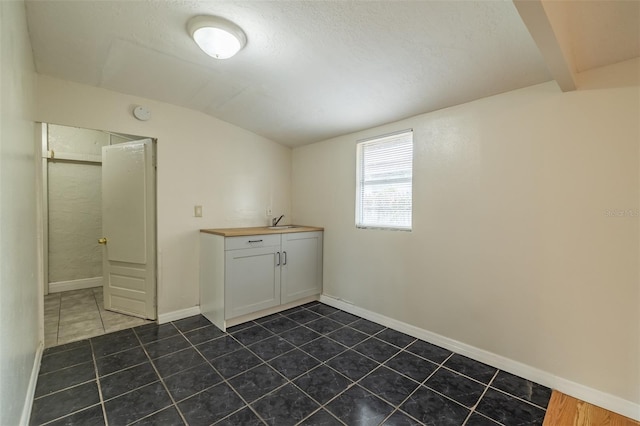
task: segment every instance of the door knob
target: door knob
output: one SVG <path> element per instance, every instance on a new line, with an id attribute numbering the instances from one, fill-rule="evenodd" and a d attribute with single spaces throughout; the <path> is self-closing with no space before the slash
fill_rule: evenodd
<path id="1" fill-rule="evenodd" d="M 98 243 L 104 245 L 108 244 L 107 243 L 107 238 L 105 237 L 98 239 Z"/>

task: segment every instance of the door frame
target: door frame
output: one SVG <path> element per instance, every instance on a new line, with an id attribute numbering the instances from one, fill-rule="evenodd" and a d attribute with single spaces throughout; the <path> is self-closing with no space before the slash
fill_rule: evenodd
<path id="1" fill-rule="evenodd" d="M 36 130 L 40 140 L 40 156 L 41 160 L 40 169 L 40 177 L 41 183 L 39 196 L 40 200 L 38 204 L 41 206 L 40 221 L 42 249 L 40 254 L 41 258 L 41 274 L 40 279 L 44 297 L 49 294 L 48 275 L 49 270 L 48 253 L 48 219 L 48 152 L 48 123 L 37 123 Z"/>
<path id="2" fill-rule="evenodd" d="M 39 288 L 41 294 L 40 307 L 41 340 L 44 340 L 44 296 L 49 294 L 48 274 L 49 270 L 48 253 L 49 248 L 48 233 L 48 191 L 49 187 L 48 176 L 48 161 L 56 157 L 48 148 L 48 130 L 49 123 L 41 122 L 36 122 L 35 131 L 35 167 L 37 186 L 36 201 L 38 221 L 36 225 L 38 229 L 40 246 L 38 279 L 40 283 Z M 158 241 L 157 201 L 158 197 L 157 162 L 157 138 L 152 137 L 122 134 L 134 139 L 151 139 L 153 150 L 153 171 L 155 204 L 152 211 L 155 216 L 155 224 L 153 234 L 155 241 L 155 303 L 156 319 L 158 315 L 159 281 L 160 271 Z M 59 124 L 60 126 L 71 127 L 102 132 L 110 136 L 123 136 L 115 132 L 98 129 L 90 129 L 73 125 Z M 79 158 L 68 158 L 65 160 L 76 161 L 83 161 Z M 41 159 L 38 165 L 38 155 Z"/>

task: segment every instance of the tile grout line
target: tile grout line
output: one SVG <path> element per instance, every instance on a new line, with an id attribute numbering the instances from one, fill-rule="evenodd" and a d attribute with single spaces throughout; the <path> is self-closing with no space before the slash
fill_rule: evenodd
<path id="1" fill-rule="evenodd" d="M 245 406 L 250 409 L 258 419 L 266 425 L 268 424 L 253 408 L 245 399 L 229 382 L 229 380 L 240 375 L 241 373 L 233 376 L 228 379 L 218 371 L 208 358 L 204 356 L 196 346 L 184 335 L 182 331 L 178 329 L 178 330 L 193 348 L 218 375 L 223 380 L 219 383 L 217 383 L 207 388 L 195 393 L 184 399 L 182 401 L 192 398 L 194 396 L 223 383 L 229 387 L 243 402 L 245 405 L 230 413 L 226 416 L 213 422 L 215 424 L 231 416 L 245 408 Z M 242 346 L 245 346 L 226 331 L 223 335 L 213 339 L 209 340 L 210 341 L 227 336 L 231 337 Z M 247 370 L 248 371 L 263 364 L 260 364 Z M 188 423 L 185 418 L 185 424 L 189 424 Z M 219 356 L 221 357 L 227 355 L 227 354 Z M 228 352 L 233 354 L 234 351 Z M 205 341 L 200 343 L 206 343 Z M 193 331 L 198 329 L 188 331 Z"/>
<path id="2" fill-rule="evenodd" d="M 376 362 L 376 360 L 354 349 L 357 346 L 366 341 L 371 339 L 371 337 L 375 337 L 379 340 L 384 343 L 389 344 L 395 347 L 400 348 L 400 351 L 385 361 L 385 363 L 399 354 L 399 353 L 404 352 L 413 355 L 439 366 L 434 372 L 441 368 L 442 368 L 465 378 L 471 380 L 488 388 L 490 387 L 495 390 L 519 400 L 540 409 L 545 411 L 547 409 L 531 401 L 528 401 L 499 388 L 490 385 L 445 365 L 446 361 L 454 355 L 459 354 L 455 352 L 447 350 L 451 354 L 441 363 L 437 363 L 416 353 L 407 350 L 408 347 L 417 341 L 424 341 L 423 340 L 410 336 L 414 340 L 403 347 L 398 346 L 393 343 L 377 337 L 376 336 L 386 330 L 391 330 L 395 331 L 399 333 L 406 334 L 406 333 L 399 332 L 388 327 L 385 327 L 373 334 L 366 333 L 359 330 L 351 326 L 354 323 L 360 320 L 370 321 L 355 315 L 358 319 L 347 324 L 341 323 L 344 326 L 325 334 L 320 333 L 308 327 L 311 330 L 321 335 L 319 337 L 326 337 L 330 339 L 335 342 L 342 344 L 343 346 L 347 346 L 332 338 L 329 334 L 347 327 L 361 333 L 368 334 L 368 337 L 364 339 L 359 343 L 348 348 L 349 350 L 353 350 L 358 353 Z M 307 308 L 303 308 L 322 316 L 309 322 L 304 324 L 300 324 L 300 326 L 305 326 L 309 323 L 318 320 L 322 318 L 328 318 L 332 315 L 342 311 L 338 310 L 329 314 L 320 314 Z M 496 371 L 489 382 L 492 383 L 497 375 L 501 370 L 495 367 L 489 365 L 489 367 L 496 369 Z M 468 358 L 473 361 L 481 363 L 482 362 L 472 359 L 474 358 Z M 397 372 L 406 377 L 408 377 L 403 372 Z M 397 371 L 392 368 L 387 366 L 387 368 L 391 368 L 393 371 Z M 425 341 L 424 342 L 434 345 L 430 343 Z M 421 385 L 426 385 L 422 382 Z M 330 362 L 330 359 L 326 360 Z M 317 302 L 320 304 L 322 302 Z M 331 358 L 332 360 L 335 356 Z M 317 340 L 317 338 L 313 340 Z M 432 373 L 429 377 L 431 377 Z"/>
<path id="3" fill-rule="evenodd" d="M 492 390 L 496 391 L 521 402 L 523 402 L 534 407 L 543 410 L 546 414 L 547 408 L 542 407 L 531 401 L 529 401 L 518 396 L 510 393 L 506 391 L 493 386 L 489 386 Z M 498 370 L 498 372 L 502 371 L 503 370 Z"/>
<path id="4" fill-rule="evenodd" d="M 482 413 L 476 411 L 476 409 L 482 399 L 490 387 L 490 385 L 498 374 L 500 370 L 496 368 L 496 371 L 492 377 L 486 385 L 482 393 L 476 402 L 471 408 L 470 412 L 463 423 L 463 425 L 466 425 L 473 414 L 476 413 L 480 415 L 482 415 Z M 497 422 L 495 423 L 502 424 L 498 422 Z"/>
<path id="5" fill-rule="evenodd" d="M 89 346 L 91 351 L 92 357 L 92 361 L 94 366 L 94 370 L 96 377 L 96 385 L 98 389 L 100 403 L 105 423 L 105 426 L 110 425 L 108 420 L 102 392 L 100 384 L 100 378 L 97 366 L 96 358 L 95 353 L 93 348 L 93 344 L 89 338 Z"/>
<path id="6" fill-rule="evenodd" d="M 149 363 L 153 369 L 157 376 L 159 381 L 172 402 L 170 406 L 164 407 L 147 415 L 133 421 L 128 424 L 137 422 L 145 418 L 147 418 L 166 409 L 172 405 L 174 406 L 180 417 L 184 423 L 188 425 L 188 423 L 184 417 L 171 393 L 168 388 L 163 378 L 160 374 L 142 341 L 135 330 L 135 326 L 132 330 L 135 336 L 147 358 Z M 153 383 L 146 384 L 136 389 L 138 389 L 148 385 Z M 180 333 L 182 332 L 176 327 L 172 324 L 178 331 Z"/>
<path id="7" fill-rule="evenodd" d="M 65 414 L 65 415 L 55 418 L 44 423 L 39 424 L 36 426 L 45 426 L 50 425 L 54 423 L 81 412 L 88 409 L 101 405 L 99 402 L 92 405 L 78 409 L 74 411 Z M 105 422 L 105 426 L 109 426 L 106 424 Z"/>
<path id="8" fill-rule="evenodd" d="M 367 390 L 360 385 L 355 381 L 351 380 L 352 383 L 344 390 L 335 395 L 331 398 L 325 403 L 321 404 L 320 408 L 324 409 L 335 417 L 337 418 L 330 410 L 326 408 L 327 406 L 335 400 L 339 398 L 343 393 L 349 390 L 354 387 L 362 388 L 363 389 L 368 392 L 368 390 Z M 344 424 L 345 424 L 341 419 L 337 419 L 340 421 Z"/>
<path id="9" fill-rule="evenodd" d="M 318 404 L 318 407 L 306 416 L 301 419 L 300 421 L 295 423 L 297 425 L 307 419 L 320 410 L 323 409 L 326 404 L 322 404 L 297 385 L 290 379 L 285 376 L 279 371 L 269 365 L 267 361 L 264 361 L 259 365 L 251 368 L 253 369 L 263 364 L 274 370 L 274 371 L 285 379 L 285 383 L 273 389 L 264 395 L 261 396 L 251 403 L 252 404 L 262 399 L 288 385 L 292 386 L 299 391 L 305 396 L 310 399 L 315 403 Z M 324 362 L 313 356 L 305 351 L 302 353 L 306 353 L 321 363 L 306 372 L 295 377 L 296 380 L 305 374 L 316 369 L 324 364 Z M 262 360 L 262 358 L 241 342 L 238 342 L 242 345 L 253 354 Z M 294 348 L 280 355 L 283 355 L 292 351 L 295 349 L 299 349 L 294 344 Z M 334 399 L 339 396 L 343 392 L 341 392 L 333 397 L 332 397 L 330 401 Z M 356 383 L 352 383 L 347 389 L 353 386 Z M 253 407 L 249 404 L 247 404 L 254 412 Z M 236 375 L 231 378 L 239 376 L 245 372 Z M 337 373 L 342 375 L 343 377 L 347 377 L 340 373 L 338 371 Z M 257 342 L 251 343 L 253 344 L 267 339 L 264 339 Z M 235 392 L 235 388 L 229 384 L 232 388 Z M 281 338 L 279 335 L 275 334 L 275 336 Z M 262 417 L 258 415 L 258 419 L 259 417 L 262 421 Z M 351 379 L 347 378 L 349 381 L 353 382 Z M 329 368 L 331 366 L 326 366 Z M 274 359 L 278 357 L 274 357 Z"/>
<path id="10" fill-rule="evenodd" d="M 444 364 L 457 353 L 451 351 L 451 353 L 440 363 L 435 363 L 431 360 L 423 357 L 415 353 L 406 350 L 409 346 L 418 340 L 414 338 L 413 340 L 403 347 L 400 347 L 391 342 L 382 339 L 378 339 L 385 343 L 390 344 L 401 349 L 400 351 L 388 359 L 381 363 L 375 360 L 379 365 L 366 375 L 354 382 L 362 387 L 361 381 L 366 377 L 378 369 L 383 365 L 388 368 L 391 368 L 385 364 L 388 360 L 403 352 L 413 355 L 439 366 L 431 374 L 420 383 L 400 372 L 397 372 L 401 375 L 410 379 L 419 384 L 412 394 L 421 386 L 425 386 L 430 390 L 444 398 L 468 410 L 469 410 L 469 415 L 474 412 L 475 408 L 488 389 L 491 387 L 490 385 L 499 372 L 501 370 L 497 369 L 489 383 L 482 382 L 459 371 L 452 369 Z M 426 385 L 426 382 L 440 369 L 448 371 L 472 381 L 481 385 L 484 387 L 483 394 L 479 397 L 477 402 L 472 407 L 468 407 L 452 398 L 437 391 Z M 535 406 L 538 405 L 531 402 L 523 400 L 520 398 L 505 391 L 495 388 L 500 392 Z M 400 407 L 408 398 L 405 398 L 399 405 L 395 406 L 393 404 L 389 404 L 396 409 L 388 416 L 390 417 L 395 412 L 399 410 L 403 413 L 409 415 L 400 409 Z M 322 335 L 334 341 L 328 334 L 338 330 L 335 330 L 330 333 Z M 372 334 L 371 337 L 381 333 L 384 329 Z M 338 355 L 333 357 L 322 362 L 323 365 Z M 347 349 L 350 349 L 367 340 L 367 338 L 361 342 Z M 390 402 L 385 399 L 381 399 L 388 403 Z M 372 359 L 364 354 L 360 353 L 370 359 Z M 342 325 L 349 326 L 351 323 Z M 371 393 L 379 398 L 375 393 Z M 327 364 L 327 366 L 331 368 L 331 366 Z M 410 414 L 409 417 L 414 418 Z M 396 372 L 393 368 L 391 370 Z"/>
<path id="11" fill-rule="evenodd" d="M 368 356 L 357 351 L 354 351 L 357 353 L 368 359 L 369 359 L 378 364 L 374 369 L 369 372 L 364 376 L 357 380 L 354 380 L 333 368 L 327 363 L 341 354 L 366 341 L 369 340 L 376 335 L 389 328 L 385 327 L 378 331 L 373 334 L 366 333 L 351 327 L 349 325 L 363 318 L 359 318 L 346 324 L 336 321 L 338 323 L 342 326 L 338 328 L 327 333 L 321 333 L 309 327 L 306 327 L 306 324 L 325 318 L 327 318 L 331 315 L 341 312 L 338 310 L 327 315 L 318 313 L 314 311 L 310 311 L 319 315 L 320 317 L 308 322 L 303 324 L 297 321 L 291 319 L 286 316 L 284 317 L 294 321 L 299 325 L 290 328 L 293 329 L 299 326 L 303 326 L 319 334 L 319 337 L 307 342 L 300 346 L 294 344 L 294 348 L 286 352 L 287 353 L 297 349 L 310 356 L 320 362 L 320 364 L 305 372 L 299 375 L 294 378 L 296 380 L 323 365 L 330 369 L 341 376 L 347 379 L 351 384 L 344 390 L 335 395 L 323 404 L 318 401 L 298 386 L 291 380 L 285 377 L 285 379 L 289 381 L 290 384 L 294 386 L 299 390 L 306 396 L 310 398 L 315 402 L 319 404 L 319 407 L 301 420 L 298 424 L 314 415 L 314 414 L 324 408 L 332 417 L 335 417 L 331 411 L 326 410 L 326 406 L 334 400 L 338 398 L 341 394 L 352 387 L 357 386 L 370 393 L 384 402 L 394 408 L 390 415 L 399 410 L 399 406 L 395 406 L 388 401 L 378 396 L 361 385 L 359 382 L 366 377 L 383 366 L 384 362 L 388 361 L 388 359 L 381 363 L 374 359 L 369 357 Z M 332 341 L 337 343 L 346 348 L 339 353 L 323 361 L 312 354 L 301 348 L 301 346 L 304 346 L 314 341 L 319 339 L 321 337 L 325 337 Z M 347 328 L 347 327 L 360 333 L 367 335 L 367 337 L 353 346 L 348 346 L 332 338 L 327 335 L 342 329 Z M 395 356 L 401 352 L 416 341 L 419 339 L 413 338 L 414 339 L 403 347 L 400 347 L 390 342 L 381 339 L 377 339 L 384 343 L 389 344 L 400 350 L 392 356 Z M 285 386 L 286 382 L 285 384 L 278 387 L 272 390 L 268 393 L 257 399 L 256 401 L 259 400 Z M 252 345 L 260 342 L 272 337 L 271 335 L 270 337 L 251 343 Z M 421 384 L 421 383 L 409 378 L 409 379 L 418 384 L 417 390 Z M 454 354 L 452 352 L 443 362 L 443 363 L 451 356 Z M 280 334 L 273 334 L 281 339 Z M 246 345 L 244 346 L 253 353 Z M 340 419 L 337 420 L 344 424 Z M 269 320 L 263 324 L 270 322 Z M 281 333 L 288 331 L 287 329 Z M 236 377 L 243 373 L 239 373 Z M 239 343 L 244 345 L 241 341 Z M 431 363 L 433 361 L 427 360 Z M 389 357 L 390 360 L 393 357 Z M 278 373 L 282 374 L 278 370 Z M 271 332 L 268 328 L 267 330 Z M 396 371 L 392 369 L 392 371 Z M 408 377 L 403 375 L 404 377 Z M 408 416 L 412 418 L 412 416 Z"/>
<path id="12" fill-rule="evenodd" d="M 440 364 L 435 363 L 431 360 L 420 355 L 407 350 L 407 347 L 418 341 L 424 341 L 416 337 L 412 342 L 406 345 L 396 354 L 392 357 L 385 361 L 385 363 L 390 359 L 398 355 L 399 353 L 404 352 L 417 356 L 423 359 L 433 363 L 440 366 L 422 383 L 420 385 L 427 387 L 431 390 L 460 405 L 466 408 L 468 408 L 462 404 L 443 394 L 431 388 L 426 385 L 426 381 L 438 370 L 442 368 L 453 373 L 482 385 L 485 387 L 485 390 L 474 406 L 471 411 L 475 411 L 475 407 L 480 401 L 488 389 L 490 388 L 522 402 L 526 403 L 535 407 L 541 409 L 546 412 L 546 408 L 541 406 L 537 404 L 532 401 L 529 401 L 518 396 L 496 387 L 492 386 L 491 385 L 498 374 L 501 370 L 495 367 L 489 365 L 489 367 L 494 368 L 496 371 L 488 383 L 484 383 L 481 381 L 445 365 L 446 361 L 454 355 L 459 354 L 456 352 L 446 350 L 452 353 Z M 390 328 L 386 327 L 381 330 L 370 336 L 370 337 L 374 337 L 379 334 L 386 330 L 394 330 Z M 380 338 L 376 338 L 384 343 L 390 344 L 398 348 L 398 346 L 393 343 L 387 341 Z M 359 320 L 357 320 L 344 325 L 344 327 L 349 327 L 357 331 L 360 331 L 350 326 Z M 328 317 L 335 314 L 339 311 L 323 316 Z M 370 339 L 368 338 L 360 342 L 358 345 Z M 403 372 L 397 372 L 406 377 L 408 377 Z M 473 361 L 482 363 L 472 358 L 468 358 Z M 371 358 L 364 354 L 363 355 L 370 359 L 375 360 Z M 331 338 L 331 337 L 325 334 L 325 337 Z M 348 349 L 353 349 L 356 345 Z M 425 341 L 424 342 L 434 345 L 430 343 Z M 359 317 L 360 320 L 364 318 Z M 397 332 L 400 333 L 405 334 L 407 333 Z M 396 370 L 392 368 L 393 371 L 397 371 Z M 355 351 L 359 353 L 361 352 Z"/>
<path id="13" fill-rule="evenodd" d="M 102 317 L 102 313 L 100 311 L 99 305 L 94 291 L 92 289 L 92 295 L 98 312 L 98 316 L 100 319 L 102 326 L 104 335 L 105 334 L 107 334 L 105 325 L 104 320 Z"/>
<path id="14" fill-rule="evenodd" d="M 392 405 L 394 409 L 383 421 L 383 422 L 393 415 L 394 412 L 399 411 L 422 424 L 423 423 L 399 408 L 408 400 L 419 390 L 421 386 L 423 386 L 443 396 L 464 407 L 463 405 L 453 400 L 426 386 L 426 382 L 441 368 L 442 368 L 445 362 L 452 357 L 454 353 L 453 352 L 445 358 L 441 363 L 439 363 L 437 368 L 433 371 L 424 379 L 420 382 L 413 380 L 418 383 L 418 386 L 408 395 L 396 406 Z M 382 398 L 384 402 L 390 402 Z M 413 343 L 412 341 L 407 347 Z M 410 354 L 412 352 L 406 351 Z M 403 351 L 401 350 L 399 353 Z"/>
<path id="15" fill-rule="evenodd" d="M 109 312 L 100 310 L 96 288 L 90 289 L 73 290 L 57 293 L 61 296 L 58 299 L 58 320 L 54 345 L 48 347 L 53 347 L 92 338 L 127 329 L 136 327 L 144 324 L 114 324 L 115 330 L 108 330 L 108 321 L 103 314 Z M 83 309 L 79 314 L 98 314 L 93 316 L 100 320 L 101 326 L 95 330 L 100 334 L 93 334 L 77 336 L 77 332 L 63 338 L 69 338 L 73 339 L 63 343 L 63 339 L 60 332 L 67 326 L 71 326 L 79 324 L 79 322 L 74 322 L 64 325 L 61 324 L 61 318 L 63 309 L 62 304 L 63 299 L 70 300 L 91 301 L 94 306 Z M 71 295 L 68 299 L 64 297 L 65 293 L 76 292 L 81 292 L 86 291 L 88 292 L 81 296 Z M 127 317 L 129 319 L 137 319 L 135 317 L 124 314 L 116 313 L 119 316 Z"/>
<path id="16" fill-rule="evenodd" d="M 233 334 L 226 332 L 227 335 L 232 338 L 241 345 L 241 349 L 237 349 L 236 351 L 232 351 L 226 354 L 220 355 L 220 357 L 233 353 L 244 348 L 259 359 L 261 363 L 231 377 L 227 379 L 221 374 L 218 371 L 214 366 L 210 364 L 213 369 L 221 376 L 226 383 L 243 401 L 250 410 L 262 421 L 266 424 L 268 424 L 259 413 L 256 412 L 251 405 L 288 385 L 293 386 L 305 396 L 311 399 L 314 403 L 318 404 L 318 407 L 295 424 L 299 424 L 309 418 L 322 409 L 331 401 L 339 396 L 342 392 L 339 393 L 330 399 L 327 403 L 323 404 L 318 401 L 294 383 L 292 379 L 290 379 L 269 364 L 268 361 L 263 360 L 262 358 L 249 347 L 250 346 L 271 338 L 276 337 L 285 341 L 294 347 L 289 350 L 271 359 L 274 359 L 293 351 L 297 349 L 310 356 L 319 362 L 319 364 L 311 369 L 295 377 L 296 380 L 302 376 L 314 370 L 323 365 L 327 362 L 323 361 L 301 349 L 300 347 L 290 342 L 283 338 L 278 334 L 274 333 L 262 325 L 275 320 L 271 320 L 263 323 L 254 323 L 257 325 L 273 334 L 272 336 L 253 342 L 248 346 L 235 337 Z M 285 382 L 253 401 L 249 404 L 228 381 L 258 367 L 262 366 L 262 364 L 273 370 L 283 378 Z M 344 377 L 352 383 L 347 388 L 351 388 L 355 383 L 355 382 L 341 373 L 331 368 L 330 366 L 326 365 L 327 367 Z M 304 325 L 283 315 L 280 316 L 288 319 L 298 324 L 290 329 L 282 331 L 283 333 L 299 326 Z M 218 420 L 213 424 L 218 423 L 244 408 L 243 407 L 221 419 Z M 305 345 L 324 336 L 319 332 L 320 336 L 305 343 Z M 237 331 L 239 332 L 252 327 L 253 325 Z M 337 420 L 344 425 L 344 423 L 339 419 Z M 337 354 L 326 361 L 334 358 Z M 345 352 L 348 348 L 343 351 L 339 353 Z M 205 357 L 209 363 L 211 362 Z M 328 412 L 334 417 L 332 413 Z M 317 333 L 314 329 L 313 331 Z"/>
<path id="17" fill-rule="evenodd" d="M 512 394 L 493 386 L 492 385 L 500 371 L 504 370 L 497 369 L 496 373 L 492 379 L 487 386 L 487 391 L 490 389 L 501 393 L 512 398 L 533 406 L 542 410 L 546 414 L 547 409 L 537 405 L 530 401 L 524 399 Z M 482 413 L 478 412 L 478 413 L 492 420 L 497 423 L 503 424 L 493 419 L 487 416 Z"/>
<path id="18" fill-rule="evenodd" d="M 238 395 L 252 412 L 266 425 L 269 423 L 250 405 L 291 383 L 284 375 L 271 366 L 246 345 L 228 332 L 227 334 L 252 354 L 262 361 L 261 363 L 246 371 L 249 371 L 262 365 L 266 365 L 285 379 L 285 383 L 273 389 L 250 403 L 248 403 L 245 399 L 228 381 L 236 377 L 237 377 L 246 372 L 239 373 L 227 379 L 211 364 L 212 368 L 217 371 L 230 388 Z M 258 343 L 267 339 L 263 339 L 250 344 Z M 221 356 L 224 356 L 236 352 L 233 351 Z M 213 423 L 219 423 L 222 419 L 221 419 Z M 264 327 L 267 331 L 272 332 Z M 257 323 L 255 324 L 259 325 L 261 324 Z M 271 338 L 272 336 L 267 337 Z"/>
<path id="19" fill-rule="evenodd" d="M 420 384 L 433 392 L 455 403 L 460 406 L 465 408 L 470 411 L 470 413 L 474 411 L 476 406 L 479 402 L 482 397 L 482 395 L 478 400 L 472 407 L 468 407 L 452 398 L 433 388 L 428 386 L 426 383 L 438 370 L 443 369 L 451 371 L 460 375 L 466 378 L 471 379 L 481 384 L 485 387 L 485 391 L 483 393 L 489 388 L 489 384 L 483 383 L 450 369 L 443 364 L 454 355 L 457 353 L 453 352 L 432 374 Z M 497 376 L 498 371 L 494 372 L 494 378 L 496 374 Z"/>
<path id="20" fill-rule="evenodd" d="M 96 385 L 98 389 L 99 401 L 95 404 L 80 408 L 53 419 L 41 424 L 41 426 L 45 426 L 83 411 L 101 404 L 101 406 L 105 422 L 105 426 L 108 426 L 104 409 L 102 396 L 98 380 L 97 369 L 95 362 L 95 359 L 91 345 L 89 343 L 89 349 L 92 355 L 92 360 L 84 363 L 75 364 L 46 373 L 44 375 L 53 373 L 78 366 L 92 361 L 95 377 Z M 94 380 L 90 379 L 87 381 L 63 388 L 51 393 L 34 398 L 34 401 L 67 390 L 92 382 Z M 58 353 L 68 352 L 66 351 L 62 351 Z"/>
<path id="21" fill-rule="evenodd" d="M 215 384 L 193 394 L 180 401 L 183 401 L 189 399 L 196 395 L 204 392 L 212 388 L 221 384 L 227 385 L 242 401 L 245 405 L 230 413 L 226 416 L 213 422 L 213 424 L 219 423 L 221 421 L 228 418 L 246 407 L 257 416 L 256 417 L 266 425 L 268 424 L 253 408 L 246 400 L 228 381 L 246 372 L 263 365 L 269 365 L 263 361 L 262 363 L 252 367 L 245 371 L 228 378 L 221 374 L 219 370 L 215 368 L 215 367 L 208 358 L 204 356 L 196 346 L 183 334 L 186 333 L 191 332 L 208 326 L 200 327 L 184 332 L 174 325 L 178 330 L 178 331 L 193 348 L 218 375 L 221 379 L 221 382 Z M 239 344 L 241 345 L 241 348 L 227 353 L 213 359 L 222 357 L 237 351 L 243 347 L 251 352 L 255 356 L 262 360 L 261 358 L 228 332 L 223 332 L 224 334 L 215 338 L 199 343 L 202 344 L 224 337 L 230 337 Z M 259 341 L 266 340 L 267 339 L 263 339 Z M 179 374 L 179 372 L 174 374 Z M 185 418 L 185 423 L 187 423 Z M 190 368 L 183 370 L 184 371 Z M 276 389 L 279 389 L 281 386 Z"/>
<path id="22" fill-rule="evenodd" d="M 355 386 L 362 388 L 366 391 L 379 398 L 386 403 L 389 402 L 381 398 L 364 388 L 358 382 L 373 372 L 380 368 L 383 364 L 363 354 L 360 355 L 370 359 L 378 365 L 367 374 L 358 380 L 354 380 L 331 367 L 332 366 L 326 363 L 347 351 L 353 348 L 329 337 L 328 334 L 329 334 L 348 327 L 348 324 L 358 321 L 356 320 L 346 324 L 336 321 L 342 326 L 325 334 L 312 329 L 310 327 L 306 327 L 306 324 L 315 321 L 325 318 L 340 311 L 333 312 L 328 315 L 316 313 L 315 311 L 310 311 L 320 315 L 320 317 L 304 324 L 286 317 L 284 317 L 298 324 L 289 330 L 285 330 L 280 333 L 283 333 L 299 326 L 305 326 L 305 328 L 309 329 L 320 335 L 316 338 L 299 346 L 294 344 L 292 350 L 285 352 L 288 353 L 296 349 L 297 349 L 320 362 L 318 365 L 297 376 L 293 380 L 287 378 L 277 370 L 275 371 L 285 378 L 288 382 L 272 390 L 254 401 L 255 402 L 275 392 L 288 384 L 292 385 L 306 396 L 319 405 L 319 407 L 314 410 L 298 422 L 297 425 L 308 419 L 321 410 L 327 411 L 332 417 L 337 419 L 340 423 L 344 424 L 341 419 L 339 419 L 330 411 L 326 409 L 326 406 L 334 400 L 338 398 L 342 393 Z M 297 385 L 294 381 L 314 370 L 318 369 L 320 366 L 324 366 L 328 368 L 332 371 L 348 380 L 350 383 L 347 388 L 338 393 L 324 403 L 321 403 Z M 332 341 L 346 348 L 342 351 L 330 357 L 323 361 L 305 350 L 301 347 L 321 338 L 321 337 L 325 337 Z M 384 329 L 380 330 L 372 335 L 367 334 L 369 333 L 364 333 L 356 329 L 351 328 L 351 329 L 369 336 L 354 346 L 353 347 L 371 338 L 376 334 L 378 334 L 387 328 L 385 327 Z M 243 345 L 260 359 L 262 359 L 245 345 L 241 342 L 238 342 Z M 272 337 L 271 335 L 270 337 L 251 343 L 252 345 L 260 342 Z M 286 341 L 286 339 L 282 338 L 278 333 L 273 335 Z M 415 339 L 404 346 L 406 347 L 413 343 L 416 339 Z M 286 353 L 283 353 L 272 359 L 274 359 Z M 404 350 L 400 347 L 400 351 Z M 236 377 L 243 373 L 239 373 Z M 387 342 L 381 340 L 382 342 L 387 343 Z M 359 354 L 360 352 L 354 351 Z M 265 361 L 264 363 L 269 364 Z M 271 332 L 268 328 L 267 330 Z M 393 345 L 395 347 L 399 347 L 394 345 Z M 393 407 L 390 403 L 389 405 Z"/>
<path id="23" fill-rule="evenodd" d="M 89 383 L 94 379 L 90 379 L 85 381 L 53 391 L 47 394 L 39 396 L 34 398 L 34 400 L 41 399 L 58 393 L 64 391 Z M 76 364 L 66 367 L 61 368 L 50 372 L 40 374 L 37 376 L 44 376 L 62 371 L 68 369 L 80 366 L 80 365 L 85 364 L 92 361 L 87 361 L 82 363 Z"/>
<path id="24" fill-rule="evenodd" d="M 56 343 L 59 344 L 62 338 L 61 337 L 61 332 L 63 327 L 61 323 L 62 309 L 63 311 L 62 304 L 64 298 L 65 300 L 65 293 L 67 293 L 75 291 L 77 292 L 83 290 L 71 290 L 67 291 L 59 292 L 60 296 L 60 305 L 58 321 L 58 330 Z M 93 336 L 87 336 L 85 337 L 78 339 L 80 340 L 87 339 Z M 69 341 L 71 342 L 66 342 L 62 344 L 70 343 L 73 341 Z M 73 323 L 71 324 L 67 324 L 67 326 L 72 325 L 73 325 Z M 73 299 L 75 297 L 73 296 L 69 296 Z M 92 298 L 93 296 L 93 292 L 91 292 Z M 84 314 L 87 311 L 83 311 Z"/>
<path id="25" fill-rule="evenodd" d="M 136 368 L 148 362 L 151 364 L 150 359 L 149 361 L 145 361 L 116 370 L 106 374 L 101 377 L 107 377 L 112 376 L 131 369 Z M 151 382 L 126 391 L 105 400 L 104 399 L 104 403 L 109 402 L 123 395 L 128 394 L 141 388 L 159 381 L 159 379 Z M 97 358 L 96 359 L 106 358 L 131 350 L 136 349 L 136 347 L 132 347 Z M 137 334 L 131 329 L 134 335 L 134 337 Z M 100 336 L 93 336 L 99 338 L 105 335 Z M 100 377 L 99 372 L 98 373 L 98 377 Z M 118 331 L 124 331 L 123 329 Z M 90 338 L 89 340 L 94 338 Z M 97 368 L 97 361 L 96 366 Z"/>
<path id="26" fill-rule="evenodd" d="M 426 387 L 431 391 L 469 410 L 470 411 L 463 424 L 466 424 L 469 418 L 474 412 L 489 419 L 499 425 L 503 424 L 481 413 L 476 411 L 477 406 L 489 389 L 497 391 L 507 396 L 533 406 L 541 409 L 546 412 L 546 410 L 538 405 L 495 387 L 491 386 L 498 374 L 501 370 L 496 368 L 496 370 L 491 379 L 486 384 L 474 378 L 464 374 L 444 365 L 450 358 L 457 354 L 456 352 L 452 352 L 441 364 L 435 364 L 439 366 L 424 380 L 420 384 L 409 396 L 398 405 L 397 410 L 400 410 L 401 405 L 422 386 Z M 477 383 L 483 385 L 484 389 L 482 393 L 476 402 L 472 407 L 468 407 L 452 398 L 428 386 L 426 383 L 440 368 L 446 370 Z M 404 376 L 404 373 L 397 372 L 400 374 Z M 416 355 L 408 351 L 405 351 L 411 354 Z M 385 402 L 390 402 L 384 399 L 383 399 Z M 403 413 L 408 414 L 403 411 L 401 410 Z M 394 413 L 392 412 L 389 417 Z M 425 359 L 427 358 L 419 357 Z M 434 361 L 426 360 L 432 362 Z"/>

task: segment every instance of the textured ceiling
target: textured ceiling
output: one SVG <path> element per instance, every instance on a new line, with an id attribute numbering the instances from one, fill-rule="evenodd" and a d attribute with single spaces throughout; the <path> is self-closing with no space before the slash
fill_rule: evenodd
<path id="1" fill-rule="evenodd" d="M 394 1 L 372 2 L 348 1 L 187 1 L 183 0 L 93 1 L 27 1 L 28 24 L 38 73 L 196 109 L 289 146 L 301 145 L 549 80 L 546 64 L 511 1 Z M 243 27 L 249 43 L 237 56 L 227 60 L 214 60 L 200 51 L 185 31 L 188 18 L 202 14 L 219 15 Z M 587 49 L 575 52 L 580 70 L 600 65 L 600 56 Z M 573 22 L 576 28 L 602 11 L 586 11 Z M 608 43 L 596 38 L 599 49 L 607 50 L 617 41 L 613 35 Z M 576 29 L 576 38 L 586 36 Z"/>

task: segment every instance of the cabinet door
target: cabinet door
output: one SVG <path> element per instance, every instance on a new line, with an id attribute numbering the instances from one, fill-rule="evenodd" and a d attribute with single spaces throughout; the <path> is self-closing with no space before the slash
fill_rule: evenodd
<path id="1" fill-rule="evenodd" d="M 279 247 L 274 246 L 251 249 L 231 250 L 225 251 L 225 319 L 232 318 L 279 305 L 281 301 L 280 295 L 281 291 L 280 282 L 282 269 L 278 266 L 280 255 L 278 251 Z"/>
<path id="2" fill-rule="evenodd" d="M 320 294 L 322 290 L 322 254 L 323 232 L 282 233 L 282 304 L 310 296 Z"/>

